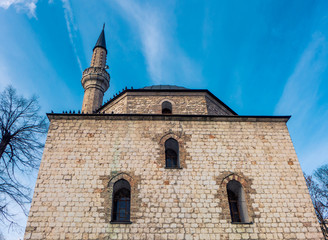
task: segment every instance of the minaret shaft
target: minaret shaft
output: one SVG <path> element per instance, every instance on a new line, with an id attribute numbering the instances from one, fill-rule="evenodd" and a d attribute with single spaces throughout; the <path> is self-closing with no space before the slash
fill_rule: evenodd
<path id="1" fill-rule="evenodd" d="M 106 65 L 107 52 L 105 38 L 104 33 L 104 29 L 103 29 L 94 48 L 91 63 L 91 67 L 84 70 L 81 82 L 84 89 L 85 89 L 82 107 L 82 113 L 93 113 L 102 105 L 104 93 L 109 87 L 110 76 L 105 69 Z"/>
<path id="2" fill-rule="evenodd" d="M 96 85 L 98 83 L 95 83 L 95 86 L 85 89 L 83 101 L 82 112 L 87 113 L 92 113 L 95 111 L 102 105 L 104 93 L 102 89 L 97 88 Z"/>
<path id="3" fill-rule="evenodd" d="M 91 63 L 91 67 L 100 67 L 105 68 L 106 64 L 107 53 L 106 50 L 100 47 L 96 47 L 93 52 Z"/>

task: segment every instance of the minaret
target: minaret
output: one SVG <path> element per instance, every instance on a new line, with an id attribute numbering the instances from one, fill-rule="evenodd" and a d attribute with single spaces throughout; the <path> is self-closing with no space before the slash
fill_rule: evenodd
<path id="1" fill-rule="evenodd" d="M 98 39 L 94 48 L 93 49 L 93 53 L 91 63 L 91 67 L 85 69 L 83 73 L 81 82 L 83 87 L 85 91 L 83 100 L 82 111 L 84 113 L 93 113 L 102 105 L 104 93 L 109 87 L 110 76 L 105 69 L 106 65 L 107 52 L 105 38 L 104 30 L 105 24 L 104 25 L 102 31 Z"/>

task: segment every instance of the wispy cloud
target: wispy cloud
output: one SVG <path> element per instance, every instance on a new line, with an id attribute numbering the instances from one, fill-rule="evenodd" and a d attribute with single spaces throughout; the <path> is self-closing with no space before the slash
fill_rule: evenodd
<path id="1" fill-rule="evenodd" d="M 0 0 L 0 7 L 7 9 L 12 6 L 16 9 L 17 12 L 22 12 L 27 13 L 28 16 L 36 18 L 36 5 L 38 1 L 39 0 Z"/>
<path id="2" fill-rule="evenodd" d="M 315 33 L 312 40 L 303 53 L 300 58 L 293 72 L 290 76 L 284 88 L 283 93 L 275 109 L 275 114 L 300 113 L 306 113 L 316 103 L 317 97 L 318 88 L 321 80 L 320 76 L 327 66 L 327 62 L 324 58 L 327 53 L 327 43 L 325 37 L 319 33 Z"/>
<path id="3" fill-rule="evenodd" d="M 302 164 L 306 165 L 306 169 L 311 169 L 321 163 L 322 164 L 327 161 L 328 149 L 328 140 L 327 135 L 328 131 L 328 127 L 325 123 L 322 128 L 319 128 L 326 120 L 328 116 L 328 110 L 320 100 L 321 95 L 327 90 L 320 88 L 328 65 L 328 41 L 322 33 L 318 32 L 312 35 L 312 39 L 302 54 L 293 72 L 290 76 L 285 86 L 281 97 L 275 109 L 275 114 L 293 114 L 292 120 L 293 124 L 289 125 L 292 133 L 296 140 L 295 145 Z M 321 142 L 320 146 L 317 142 Z"/>
<path id="4" fill-rule="evenodd" d="M 201 70 L 196 63 L 185 54 L 172 36 L 173 35 L 169 27 L 169 23 L 165 20 L 168 16 L 165 15 L 165 9 L 159 7 L 155 8 L 149 5 L 142 5 L 130 0 L 117 0 L 116 2 L 120 8 L 122 16 L 127 19 L 131 26 L 136 29 L 142 45 L 142 51 L 146 61 L 147 66 L 147 70 L 154 84 L 165 83 L 181 82 L 188 80 L 197 81 L 201 81 Z"/>
<path id="5" fill-rule="evenodd" d="M 73 14 L 70 2 L 68 1 L 70 0 L 62 0 L 66 25 L 68 32 L 69 38 L 75 54 L 79 67 L 81 72 L 83 71 L 81 62 L 79 56 L 77 52 L 76 43 L 75 45 L 75 40 L 77 37 L 77 32 L 78 30 L 75 23 Z"/>

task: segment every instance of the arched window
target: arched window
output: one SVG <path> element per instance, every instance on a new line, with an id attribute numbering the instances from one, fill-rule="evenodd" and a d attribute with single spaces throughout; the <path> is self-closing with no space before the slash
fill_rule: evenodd
<path id="1" fill-rule="evenodd" d="M 162 114 L 172 114 L 172 104 L 170 102 L 166 101 L 165 100 L 162 104 Z"/>
<path id="2" fill-rule="evenodd" d="M 130 222 L 130 206 L 131 192 L 131 188 L 129 182 L 123 179 L 121 179 L 116 182 L 113 187 L 113 192 L 112 213 L 112 222 Z"/>
<path id="3" fill-rule="evenodd" d="M 227 191 L 230 210 L 231 218 L 232 222 L 249 222 L 247 207 L 245 199 L 245 194 L 242 186 L 239 182 L 235 180 L 231 180 L 227 185 Z"/>
<path id="4" fill-rule="evenodd" d="M 175 139 L 171 138 L 169 138 L 165 143 L 165 152 L 166 168 L 178 168 L 179 166 L 179 147 L 178 143 Z"/>

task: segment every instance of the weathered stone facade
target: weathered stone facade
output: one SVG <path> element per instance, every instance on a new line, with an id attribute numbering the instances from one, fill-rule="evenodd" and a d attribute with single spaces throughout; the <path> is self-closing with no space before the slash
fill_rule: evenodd
<path id="1" fill-rule="evenodd" d="M 219 100 L 214 98 L 210 92 L 206 90 L 193 90 L 189 89 L 179 90 L 154 90 L 137 89 L 133 90 L 126 90 L 99 109 L 99 111 L 104 113 L 125 114 L 161 114 L 162 112 L 161 104 L 165 101 L 169 101 L 172 105 L 172 114 L 189 115 L 235 115 L 237 114 Z"/>
<path id="2" fill-rule="evenodd" d="M 49 114 L 51 122 L 25 235 L 25 239 L 318 239 L 322 238 L 311 201 L 305 183 L 304 178 L 285 123 L 289 118 L 251 118 L 236 116 L 207 117 L 191 116 L 93 115 L 63 115 Z M 110 220 L 112 183 L 121 178 L 125 179 L 131 183 L 131 224 L 111 224 Z M 238 224 L 231 224 L 226 187 L 226 183 L 233 178 L 242 184 L 245 190 L 250 223 Z M 181 147 L 181 169 L 164 169 L 163 141 L 170 136 L 176 137 Z"/>
<path id="3" fill-rule="evenodd" d="M 103 95 L 109 86 L 110 77 L 105 69 L 107 51 L 103 30 L 96 44 L 90 68 L 84 71 L 82 81 L 85 92 L 81 114 L 48 114 L 50 125 L 25 234 L 25 239 L 148 239 L 323 239 L 297 157 L 286 126 L 289 117 L 253 117 L 239 116 L 232 110 L 207 90 L 193 90 L 170 85 L 153 86 L 140 89 L 126 89 L 101 107 Z M 117 211 L 125 217 L 118 219 Z M 238 217 L 233 210 L 238 208 Z"/>

